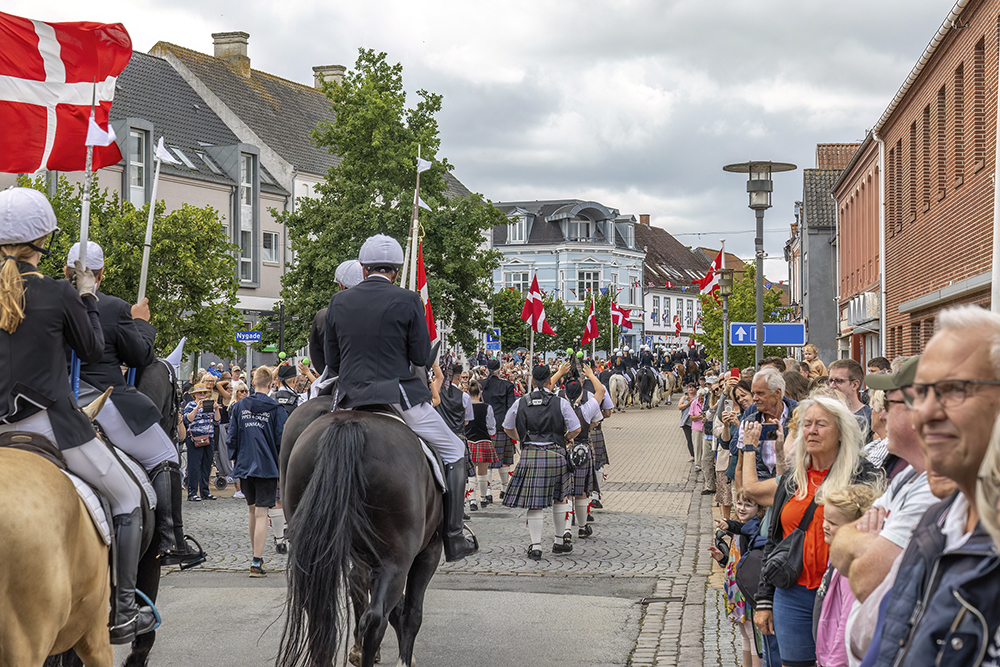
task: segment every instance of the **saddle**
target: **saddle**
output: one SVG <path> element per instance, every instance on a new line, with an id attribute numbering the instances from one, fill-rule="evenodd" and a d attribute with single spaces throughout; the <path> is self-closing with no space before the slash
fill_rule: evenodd
<path id="1" fill-rule="evenodd" d="M 414 433 L 420 444 L 434 478 L 442 493 L 446 490 L 446 484 L 444 474 L 444 464 L 439 454 L 428 446 L 425 441 Z M 405 424 L 401 412 L 396 406 L 389 404 L 373 404 L 369 405 L 356 406 L 350 410 L 386 416 L 397 420 Z"/>

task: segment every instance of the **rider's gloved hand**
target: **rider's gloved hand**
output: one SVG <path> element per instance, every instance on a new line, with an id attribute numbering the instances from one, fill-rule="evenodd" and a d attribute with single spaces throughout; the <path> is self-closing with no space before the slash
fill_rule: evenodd
<path id="1" fill-rule="evenodd" d="M 74 264 L 71 280 L 76 287 L 81 297 L 88 295 L 96 297 L 97 281 L 93 272 L 88 268 L 84 268 L 81 262 L 78 259 Z"/>

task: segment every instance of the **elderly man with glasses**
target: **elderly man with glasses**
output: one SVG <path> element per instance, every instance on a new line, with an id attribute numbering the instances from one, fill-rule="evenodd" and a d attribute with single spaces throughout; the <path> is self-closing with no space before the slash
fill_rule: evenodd
<path id="1" fill-rule="evenodd" d="M 912 385 L 904 389 L 903 396 L 912 411 L 913 425 L 932 472 L 955 481 L 959 491 L 928 509 L 918 524 L 901 559 L 895 585 L 889 595 L 879 640 L 874 642 L 862 665 L 980 665 L 988 641 L 998 628 L 985 618 L 997 618 L 991 610 L 996 604 L 1000 575 L 994 566 L 985 577 L 979 570 L 993 562 L 995 552 L 992 540 L 980 523 L 976 500 L 979 469 L 988 447 L 994 423 L 1000 409 L 1000 315 L 970 305 L 944 311 L 938 315 L 937 330 L 920 360 Z M 971 597 L 965 586 L 971 578 L 977 581 L 978 598 Z"/>

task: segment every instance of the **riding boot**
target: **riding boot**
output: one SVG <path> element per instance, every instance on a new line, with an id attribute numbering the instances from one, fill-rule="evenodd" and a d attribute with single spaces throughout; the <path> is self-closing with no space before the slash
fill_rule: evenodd
<path id="1" fill-rule="evenodd" d="M 157 627 L 159 620 L 157 613 L 152 606 L 139 607 L 136 602 L 136 582 L 138 562 L 141 554 L 142 530 L 141 508 L 136 508 L 129 514 L 118 515 L 113 518 L 116 546 L 117 581 L 113 598 L 114 608 L 113 620 L 114 624 L 110 629 L 110 640 L 112 644 L 127 644 L 132 642 L 136 636 L 149 632 Z"/>
<path id="2" fill-rule="evenodd" d="M 189 545 L 184 534 L 182 515 L 182 499 L 181 472 L 178 464 L 168 460 L 156 465 L 150 473 L 151 481 L 157 496 L 156 519 L 158 545 L 158 555 L 161 565 L 182 565 L 182 570 L 205 561 L 204 553 L 200 548 L 194 549 Z"/>
<path id="3" fill-rule="evenodd" d="M 464 457 L 455 462 L 444 465 L 447 490 L 444 497 L 444 531 L 443 538 L 446 561 L 451 562 L 459 560 L 477 552 L 479 548 L 478 542 L 474 535 L 466 536 L 464 532 L 463 516 L 464 512 L 464 497 L 467 477 L 466 458 Z"/>

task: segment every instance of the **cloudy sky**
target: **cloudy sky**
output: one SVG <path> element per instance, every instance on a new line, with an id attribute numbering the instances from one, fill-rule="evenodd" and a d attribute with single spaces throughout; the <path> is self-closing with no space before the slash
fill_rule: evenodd
<path id="1" fill-rule="evenodd" d="M 793 162 L 800 170 L 775 177 L 774 206 L 766 217 L 767 275 L 784 280 L 782 253 L 795 201 L 801 198 L 803 168 L 814 167 L 816 143 L 860 141 L 874 124 L 954 4 L 952 0 L 837 0 L 508 0 L 502 3 L 462 0 L 405 0 L 327 1 L 111 0 L 86 6 L 71 0 L 6 0 L 5 12 L 48 21 L 88 20 L 124 23 L 137 50 L 147 51 L 161 39 L 211 54 L 211 32 L 240 30 L 250 33 L 249 51 L 252 67 L 311 85 L 314 64 L 354 64 L 359 46 L 387 52 L 390 61 L 402 63 L 406 90 L 426 89 L 444 95 L 440 124 L 443 150 L 461 181 L 493 201 L 562 198 L 592 199 L 630 214 L 646 213 L 687 245 L 716 246 L 725 237 L 727 248 L 744 258 L 753 257 L 753 214 L 747 207 L 744 176 L 721 172 L 722 165 L 754 159 Z"/>

